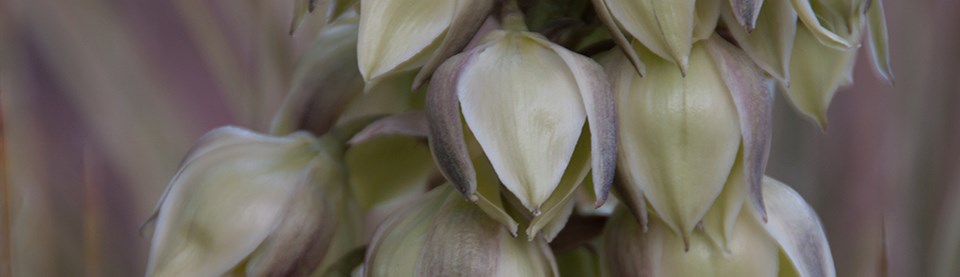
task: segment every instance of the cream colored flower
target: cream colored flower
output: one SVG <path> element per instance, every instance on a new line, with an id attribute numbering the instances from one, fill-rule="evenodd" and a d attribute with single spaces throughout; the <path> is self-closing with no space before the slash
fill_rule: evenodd
<path id="1" fill-rule="evenodd" d="M 285 137 L 271 137 L 232 127 L 224 127 L 211 132 L 202 138 L 188 155 L 159 203 L 147 272 L 147 276 L 216 276 L 232 273 L 251 275 L 302 275 L 321 269 L 326 255 L 336 256 L 359 243 L 356 233 L 358 222 L 345 192 L 345 169 L 339 161 L 337 148 L 325 146 L 331 142 L 319 141 L 302 132 Z"/>
<path id="2" fill-rule="evenodd" d="M 592 60 L 552 43 L 538 34 L 519 31 L 493 31 L 476 48 L 453 57 L 440 68 L 430 83 L 426 108 L 431 130 L 430 144 L 437 162 L 444 174 L 465 196 L 483 205 L 506 225 L 516 225 L 504 212 L 497 193 L 501 182 L 534 219 L 528 232 L 532 238 L 552 217 L 572 209 L 568 202 L 592 166 L 593 180 L 598 206 L 605 201 L 614 172 L 616 145 L 616 116 L 612 93 L 602 67 Z M 487 157 L 500 182 L 480 181 L 475 167 L 483 167 L 487 161 L 473 162 L 468 151 L 461 121 L 461 112 L 468 128 L 482 148 L 482 153 L 473 154 L 473 158 Z"/>

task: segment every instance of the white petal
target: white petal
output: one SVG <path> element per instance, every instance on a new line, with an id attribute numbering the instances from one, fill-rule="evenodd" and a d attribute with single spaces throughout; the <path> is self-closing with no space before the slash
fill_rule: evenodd
<path id="1" fill-rule="evenodd" d="M 535 213 L 558 185 L 575 147 L 586 117 L 577 84 L 563 60 L 552 51 L 521 33 L 512 33 L 497 42 L 478 49 L 473 59 L 464 70 L 457 86 L 464 118 L 483 148 L 504 185 L 518 198 L 524 206 Z"/>
<path id="2" fill-rule="evenodd" d="M 560 45 L 554 44 L 542 38 L 534 37 L 544 45 L 554 50 L 564 61 L 576 80 L 586 113 L 590 132 L 591 148 L 592 171 L 595 194 L 597 201 L 596 206 L 598 207 L 606 201 L 615 174 L 618 144 L 617 139 L 617 117 L 614 92 L 603 67 L 593 60 L 566 49 Z"/>
<path id="3" fill-rule="evenodd" d="M 606 0 L 592 0 L 593 5 L 597 13 L 599 18 L 607 28 L 613 40 L 618 46 L 618 47 L 628 58 L 630 62 L 641 76 L 645 75 L 645 66 L 643 62 L 639 60 L 636 52 L 629 41 L 625 36 L 621 30 L 621 27 L 613 17 L 606 3 Z"/>
<path id="4" fill-rule="evenodd" d="M 414 68 L 422 65 L 449 26 L 453 18 L 455 6 L 458 1 L 444 0 L 362 0 L 361 5 L 359 38 L 358 45 L 358 59 L 360 71 L 366 81 L 371 82 L 387 74 Z"/>
<path id="5" fill-rule="evenodd" d="M 765 178 L 763 191 L 768 213 L 768 222 L 763 226 L 779 245 L 792 264 L 799 276 L 831 277 L 836 275 L 831 252 L 822 226 L 813 208 L 807 204 L 799 194 L 788 186 L 771 178 Z"/>
<path id="6" fill-rule="evenodd" d="M 695 16 L 695 0 L 673 0 L 669 1 L 653 0 L 606 0 L 609 10 L 613 16 L 627 32 L 656 54 L 663 58 L 671 61 L 680 67 L 681 71 L 686 72 L 688 59 L 692 45 Z"/>
<path id="7" fill-rule="evenodd" d="M 785 81 L 789 79 L 789 64 L 797 26 L 797 16 L 788 0 L 767 0 L 761 11 L 757 20 L 756 28 L 751 32 L 736 24 L 737 20 L 733 14 L 725 9 L 722 16 L 731 34 L 743 50 L 755 62 L 770 75 L 779 80 Z"/>

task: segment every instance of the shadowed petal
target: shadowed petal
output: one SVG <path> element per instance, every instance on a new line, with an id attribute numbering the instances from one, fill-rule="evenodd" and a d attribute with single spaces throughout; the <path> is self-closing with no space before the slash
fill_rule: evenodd
<path id="1" fill-rule="evenodd" d="M 644 76 L 646 71 L 644 63 L 640 61 L 636 52 L 629 41 L 624 35 L 620 27 L 611 14 L 605 0 L 592 0 L 595 9 L 600 19 L 607 28 L 612 38 L 619 48 L 626 56 L 637 72 L 640 76 Z"/>
<path id="2" fill-rule="evenodd" d="M 722 0 L 698 0 L 696 3 L 696 12 L 697 16 L 693 34 L 694 42 L 708 39 L 715 31 L 720 15 L 720 9 Z"/>
<path id="3" fill-rule="evenodd" d="M 355 144 L 363 142 L 370 139 L 382 136 L 396 135 L 400 135 L 416 137 L 429 137 L 429 126 L 427 122 L 426 112 L 414 111 L 412 112 L 406 112 L 389 116 L 378 120 L 368 125 L 349 140 L 349 144 Z"/>
<path id="4" fill-rule="evenodd" d="M 766 224 L 762 224 L 769 234 L 776 240 L 796 271 L 801 276 L 832 277 L 836 275 L 831 252 L 822 226 L 814 210 L 804 200 L 799 194 L 785 184 L 771 178 L 764 178 L 764 196 L 766 200 L 769 216 L 769 220 Z"/>
<path id="5" fill-rule="evenodd" d="M 443 175 L 465 196 L 475 201 L 477 198 L 475 194 L 477 189 L 476 180 L 476 174 L 465 142 L 460 114 L 459 99 L 457 95 L 457 84 L 462 72 L 463 68 L 472 59 L 472 53 L 464 53 L 452 57 L 438 68 L 437 72 L 432 79 L 428 89 L 425 107 L 425 111 L 429 125 L 430 133 L 429 144 L 438 167 Z"/>
<path id="6" fill-rule="evenodd" d="M 758 16 L 761 12 L 761 8 L 764 2 L 763 0 L 730 0 L 729 2 L 733 12 L 739 25 L 745 28 L 747 32 L 752 32 L 755 28 Z M 779 0 L 771 0 L 775 2 Z M 729 27 L 733 27 L 728 25 Z"/>
<path id="7" fill-rule="evenodd" d="M 716 36 L 707 42 L 708 48 L 714 59 L 720 73 L 731 94 L 738 113 L 743 145 L 743 166 L 751 203 L 760 213 L 765 220 L 766 214 L 762 198 L 761 185 L 769 155 L 772 132 L 773 104 L 774 100 L 773 91 L 766 88 L 763 84 L 762 73 L 742 51 L 719 37 Z"/>
<path id="8" fill-rule="evenodd" d="M 809 30 L 812 36 L 816 38 L 820 42 L 829 47 L 841 49 L 849 49 L 854 48 L 856 41 L 851 41 L 828 29 L 820 23 L 818 16 L 809 0 L 790 0 L 800 19 Z"/>
<path id="9" fill-rule="evenodd" d="M 734 24 L 737 19 L 733 14 L 725 9 L 721 16 L 726 23 L 731 34 L 738 44 L 750 58 L 769 74 L 778 80 L 789 81 L 789 66 L 797 25 L 797 16 L 788 0 L 768 0 L 763 6 L 755 29 L 751 32 Z"/>

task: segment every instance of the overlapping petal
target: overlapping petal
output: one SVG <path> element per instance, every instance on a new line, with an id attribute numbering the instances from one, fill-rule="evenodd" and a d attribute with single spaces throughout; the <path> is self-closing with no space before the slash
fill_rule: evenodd
<path id="1" fill-rule="evenodd" d="M 652 51 L 661 57 L 672 62 L 678 66 L 682 72 L 686 72 L 688 67 L 688 60 L 692 46 L 694 26 L 696 16 L 695 9 L 695 0 L 660 1 L 654 0 L 638 0 L 634 1 L 620 0 L 606 0 L 605 3 L 611 15 L 624 30 Z M 614 29 L 613 33 L 620 29 Z"/>
<path id="2" fill-rule="evenodd" d="M 795 107 L 805 116 L 817 123 L 821 129 L 825 129 L 827 122 L 827 111 L 833 96 L 839 87 L 848 83 L 853 67 L 856 56 L 856 49 L 840 50 L 823 45 L 815 38 L 811 32 L 804 27 L 798 27 L 797 34 L 794 44 L 790 66 L 790 85 L 787 89 L 787 95 Z"/>
<path id="3" fill-rule="evenodd" d="M 764 178 L 764 199 L 766 199 L 769 219 L 763 226 L 774 240 L 779 244 L 781 249 L 791 263 L 793 267 L 800 276 L 816 276 L 831 277 L 836 275 L 831 252 L 821 223 L 812 207 L 795 191 L 788 186 L 771 178 Z"/>
<path id="4" fill-rule="evenodd" d="M 789 81 L 789 65 L 797 27 L 797 16 L 788 0 L 766 0 L 757 19 L 756 27 L 752 32 L 734 23 L 738 20 L 736 16 L 725 9 L 721 15 L 727 26 L 732 36 L 747 55 L 759 66 L 776 79 L 783 81 Z"/>

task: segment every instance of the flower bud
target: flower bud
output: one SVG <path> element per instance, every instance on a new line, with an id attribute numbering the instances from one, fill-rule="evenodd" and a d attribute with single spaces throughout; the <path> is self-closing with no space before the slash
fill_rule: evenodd
<path id="1" fill-rule="evenodd" d="M 689 249 L 685 249 L 682 237 L 671 231 L 660 220 L 653 218 L 649 223 L 646 232 L 625 210 L 618 210 L 611 218 L 604 236 L 604 243 L 607 269 L 614 276 L 777 276 L 780 269 L 778 247 L 776 243 L 752 216 L 745 214 L 739 216 L 727 249 L 721 248 L 711 242 L 704 232 L 697 230 L 691 236 Z"/>
<path id="2" fill-rule="evenodd" d="M 342 230 L 356 225 L 349 213 L 344 193 L 345 171 L 338 159 L 338 149 L 305 133 L 297 133 L 284 137 L 269 137 L 233 127 L 225 127 L 212 131 L 204 136 L 188 155 L 159 203 L 147 272 L 147 276 L 215 276 L 231 273 L 254 275 L 302 275 L 313 271 L 329 253 L 353 246 L 339 246 L 348 243 L 356 244 L 357 238 L 351 238 L 352 230 Z"/>
<path id="3" fill-rule="evenodd" d="M 499 225 L 473 204 L 466 201 L 450 186 L 444 185 L 430 192 L 416 205 L 393 215 L 381 224 L 369 246 L 364 265 L 364 275 L 369 276 L 558 276 L 553 254 L 543 240 L 528 241 L 513 237 L 503 226 Z"/>
<path id="4" fill-rule="evenodd" d="M 441 171 L 468 198 L 479 202 L 485 191 L 499 191 L 499 182 L 479 183 L 477 171 L 468 151 L 460 118 L 462 109 L 462 116 L 499 179 L 516 200 L 534 219 L 528 232 L 533 237 L 550 219 L 563 212 L 592 165 L 593 182 L 598 206 L 605 201 L 613 177 L 616 151 L 616 116 L 612 93 L 603 69 L 595 62 L 552 43 L 536 33 L 516 31 L 492 31 L 477 48 L 453 57 L 440 67 L 430 84 L 426 109 L 431 131 L 430 144 Z M 578 145 L 589 145 L 589 149 L 579 150 Z"/>
<path id="5" fill-rule="evenodd" d="M 324 134 L 335 124 L 349 102 L 364 91 L 364 83 L 356 64 L 357 48 L 357 17 L 352 13 L 324 27 L 311 48 L 306 51 L 299 61 L 294 72 L 291 87 L 280 109 L 274 118 L 271 127 L 271 134 L 288 134 L 298 130 L 308 130 L 316 134 Z"/>
<path id="6" fill-rule="evenodd" d="M 369 83 L 392 74 L 424 66 L 413 85 L 417 87 L 432 74 L 433 70 L 449 57 L 463 49 L 478 30 L 493 6 L 494 0 L 361 0 L 360 34 L 358 46 L 358 54 L 359 68 L 365 81 Z"/>
<path id="7" fill-rule="evenodd" d="M 829 47 L 820 43 L 807 28 L 802 26 L 798 28 L 792 51 L 790 67 L 791 76 L 790 85 L 787 89 L 787 95 L 793 105 L 802 114 L 816 123 L 820 128 L 825 130 L 827 125 L 827 111 L 834 95 L 839 87 L 852 83 L 852 72 L 856 57 L 856 49 L 843 50 Z"/>

